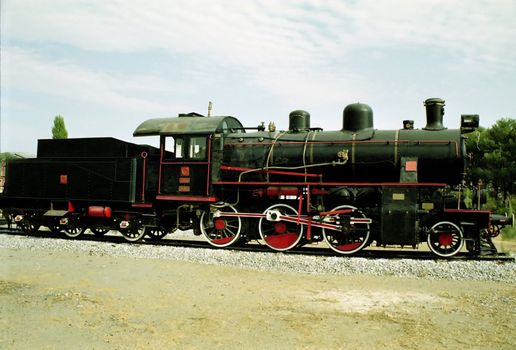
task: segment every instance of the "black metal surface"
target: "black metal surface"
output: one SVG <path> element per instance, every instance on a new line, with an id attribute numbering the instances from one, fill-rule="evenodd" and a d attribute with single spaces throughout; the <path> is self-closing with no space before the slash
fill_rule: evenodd
<path id="1" fill-rule="evenodd" d="M 4 198 L 46 199 L 51 200 L 83 200 L 87 199 L 98 200 L 135 202 L 136 186 L 141 175 L 137 173 L 138 165 L 141 161 L 136 158 L 89 159 L 68 160 L 26 159 L 9 162 Z"/>
<path id="2" fill-rule="evenodd" d="M 282 168 L 286 169 L 309 165 L 309 172 L 322 175 L 322 182 L 399 182 L 402 157 L 417 159 L 417 181 L 422 182 L 445 183 L 452 185 L 460 182 L 464 168 L 463 141 L 459 130 L 430 131 L 426 130 L 381 130 L 363 129 L 356 132 L 343 131 L 297 132 L 278 133 L 262 132 L 249 133 L 245 135 L 229 135 L 224 142 L 224 165 L 248 168 Z M 223 174 L 223 179 L 236 180 L 229 174 Z M 338 155 L 343 153 L 347 154 L 346 162 Z M 282 181 L 289 180 L 283 176 Z"/>
<path id="3" fill-rule="evenodd" d="M 392 187 L 384 187 L 382 190 L 382 199 L 381 232 L 379 239 L 381 244 L 415 245 L 419 242 L 417 229 L 416 218 L 418 190 L 414 188 Z"/>
<path id="4" fill-rule="evenodd" d="M 102 202 L 103 206 L 115 203 L 133 203 L 141 199 L 144 176 L 148 185 L 148 192 L 156 192 L 159 149 L 145 145 L 138 145 L 112 138 L 84 138 L 82 139 L 38 140 L 38 158 L 20 159 L 10 160 L 7 165 L 6 182 L 5 190 L 0 198 L 0 205 L 5 208 L 22 208 L 45 209 L 57 205 L 61 209 L 66 208 L 68 201 L 87 201 L 91 203 Z M 146 169 L 146 175 L 142 172 Z"/>
<path id="5" fill-rule="evenodd" d="M 151 146 L 139 145 L 108 137 L 99 137 L 99 138 L 55 139 L 42 139 L 38 140 L 38 145 L 37 158 L 49 158 L 53 159 L 58 158 L 126 158 L 139 157 L 141 152 L 145 151 L 150 155 L 159 155 L 159 150 Z"/>

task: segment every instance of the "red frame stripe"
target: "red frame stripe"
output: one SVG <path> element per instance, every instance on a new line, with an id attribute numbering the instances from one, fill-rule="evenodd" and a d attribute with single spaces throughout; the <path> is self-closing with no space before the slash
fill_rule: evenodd
<path id="1" fill-rule="evenodd" d="M 206 202 L 217 202 L 220 200 L 216 197 L 194 196 L 185 196 L 165 195 L 156 195 L 156 200 L 177 201 L 185 201 Z"/>

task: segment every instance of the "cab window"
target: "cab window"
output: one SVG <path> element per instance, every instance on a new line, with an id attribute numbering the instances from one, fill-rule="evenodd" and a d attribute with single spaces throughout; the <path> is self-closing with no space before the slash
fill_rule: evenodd
<path id="1" fill-rule="evenodd" d="M 178 159 L 184 158 L 184 148 L 183 146 L 184 142 L 183 138 L 175 138 L 170 136 L 164 138 L 164 159 L 173 159 L 180 158 Z"/>
<path id="2" fill-rule="evenodd" d="M 204 160 L 207 158 L 207 137 L 176 137 L 168 136 L 163 139 L 164 147 L 164 158 L 169 160 L 174 159 L 181 159 Z"/>
<path id="3" fill-rule="evenodd" d="M 191 137 L 189 141 L 189 153 L 188 155 L 190 159 L 193 159 L 202 160 L 206 159 L 206 137 Z"/>

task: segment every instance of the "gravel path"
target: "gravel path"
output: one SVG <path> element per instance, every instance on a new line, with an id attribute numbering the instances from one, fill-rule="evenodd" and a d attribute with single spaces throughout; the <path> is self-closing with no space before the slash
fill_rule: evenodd
<path id="1" fill-rule="evenodd" d="M 472 261 L 448 261 L 438 260 L 434 261 L 405 259 L 375 259 L 339 257 L 303 256 L 278 253 L 248 252 L 221 250 L 133 244 L 123 243 L 118 244 L 110 243 L 49 238 L 37 238 L 22 236 L 0 235 L 0 248 L 17 249 L 43 250 L 86 253 L 92 256 L 112 256 L 129 257 L 145 259 L 161 259 L 238 267 L 254 270 L 278 272 L 290 272 L 312 274 L 324 274 L 348 276 L 362 274 L 378 276 L 390 276 L 414 278 L 422 278 L 432 280 L 454 280 L 491 281 L 511 283 L 516 283 L 516 262 Z"/>
<path id="2" fill-rule="evenodd" d="M 286 254 L 188 248 L 5 235 L 0 236 L 0 349 L 292 349 L 516 349 L 516 318 L 515 263 L 500 263 L 489 261 L 431 261 L 309 256 Z"/>

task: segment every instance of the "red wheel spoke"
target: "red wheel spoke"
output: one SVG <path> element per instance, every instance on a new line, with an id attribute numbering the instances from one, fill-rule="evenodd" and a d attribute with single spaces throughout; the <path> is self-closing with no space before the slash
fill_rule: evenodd
<path id="1" fill-rule="evenodd" d="M 226 247 L 234 244 L 240 240 L 241 234 L 241 218 L 237 216 L 235 217 L 230 214 L 239 212 L 232 205 L 224 205 L 222 206 L 212 206 L 209 211 L 203 212 L 200 218 L 200 230 L 210 244 L 216 247 Z M 228 212 L 228 215 L 223 214 Z"/>
<path id="2" fill-rule="evenodd" d="M 263 217 L 260 218 L 259 227 L 260 236 L 267 246 L 276 251 L 285 251 L 296 247 L 300 242 L 303 235 L 303 225 L 297 223 L 298 213 L 294 208 L 286 204 L 276 204 L 271 206 L 263 213 Z"/>

